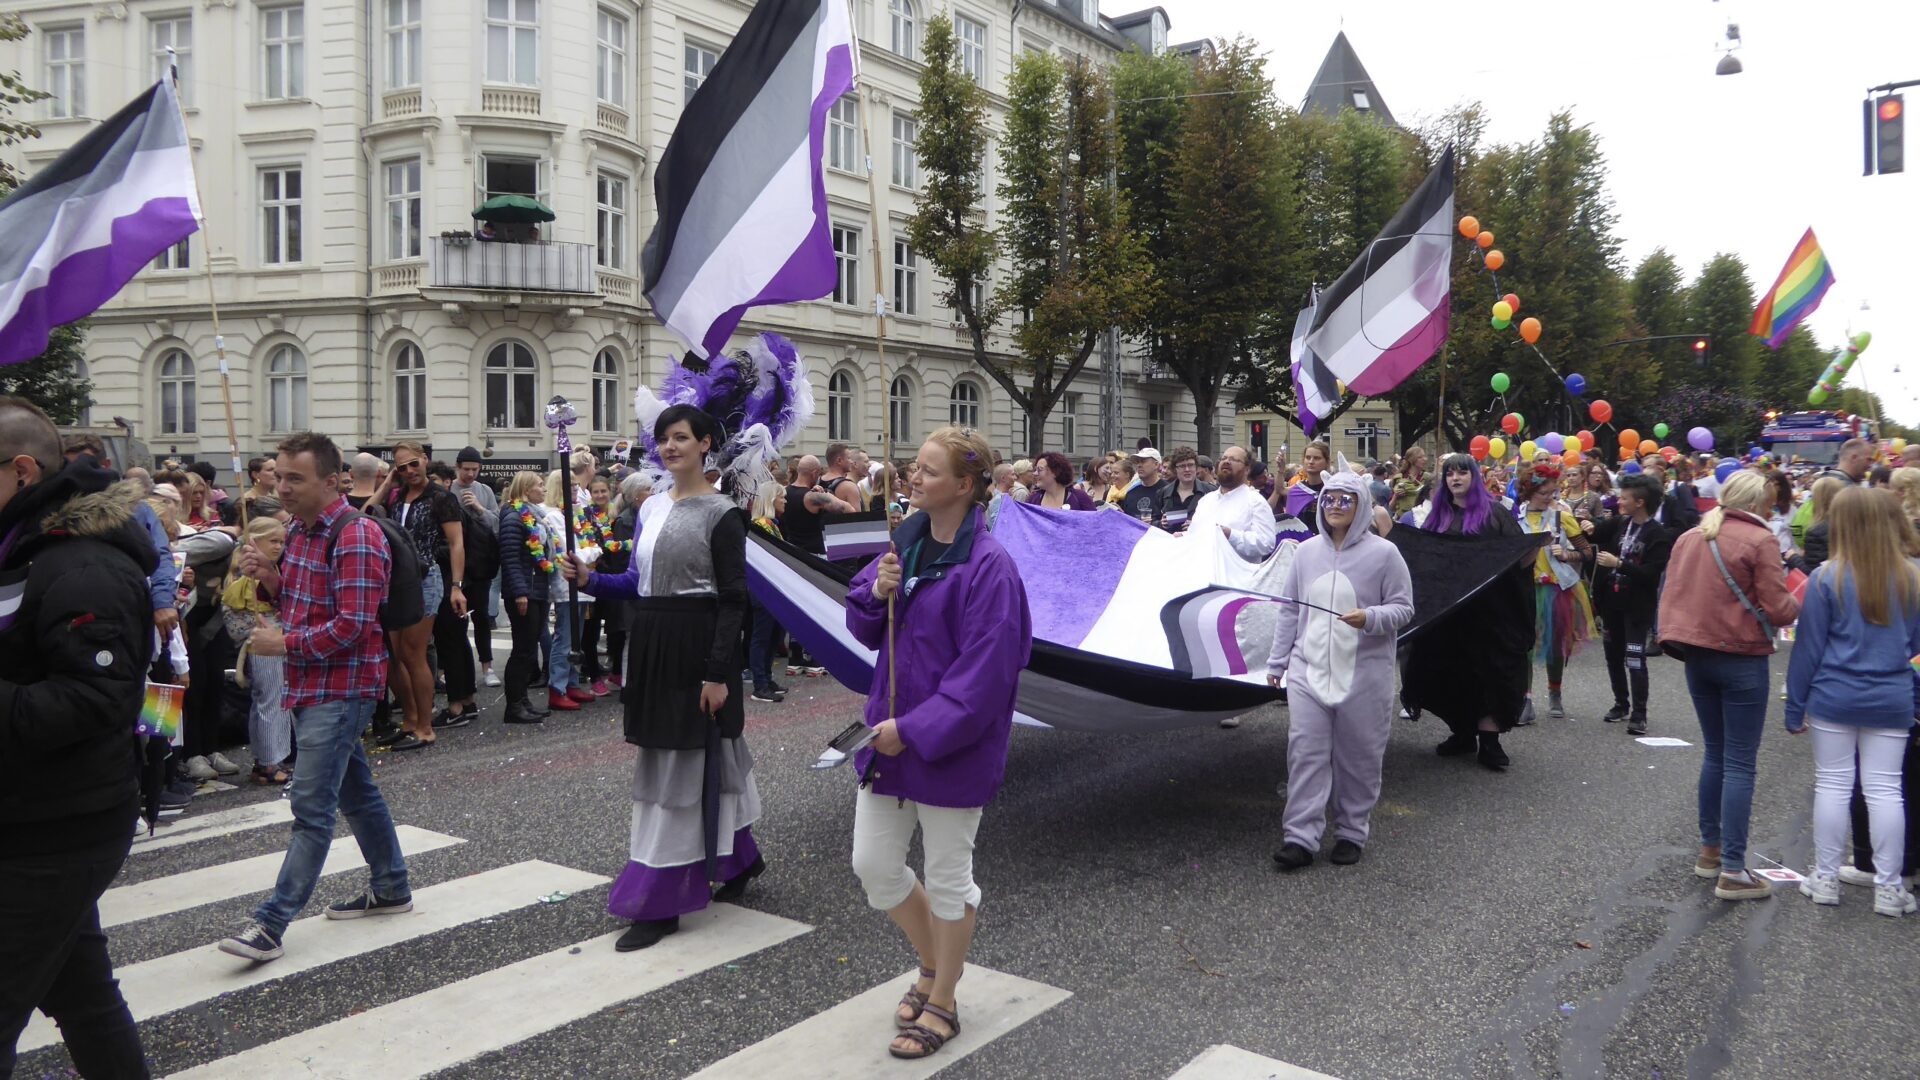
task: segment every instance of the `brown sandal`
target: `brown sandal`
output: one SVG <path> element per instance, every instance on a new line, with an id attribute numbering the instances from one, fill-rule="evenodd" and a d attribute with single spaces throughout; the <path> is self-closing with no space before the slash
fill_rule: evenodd
<path id="1" fill-rule="evenodd" d="M 907 1029 L 916 1023 L 919 1014 L 927 1004 L 928 995 L 920 992 L 911 986 L 899 1002 L 894 1015 L 896 1028 Z M 919 977 L 930 980 L 935 978 L 935 972 L 924 967 L 919 967 Z M 910 1018 L 902 1018 L 899 1011 L 900 1007 L 910 1008 L 915 1015 Z"/>
<path id="2" fill-rule="evenodd" d="M 890 1044 L 889 1051 L 894 1058 L 913 1060 L 929 1057 L 940 1050 L 947 1042 L 959 1036 L 961 1029 L 957 1014 L 957 1007 L 951 1012 L 928 1002 L 922 1009 L 922 1015 L 930 1014 L 947 1022 L 951 1029 L 951 1035 L 943 1035 L 918 1022 L 902 1031 L 895 1039 L 908 1039 L 917 1045 L 917 1051 L 904 1051 Z"/>

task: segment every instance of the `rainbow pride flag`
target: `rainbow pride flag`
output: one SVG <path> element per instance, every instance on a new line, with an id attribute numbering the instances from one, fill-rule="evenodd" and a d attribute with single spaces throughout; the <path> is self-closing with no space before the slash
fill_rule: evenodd
<path id="1" fill-rule="evenodd" d="M 147 682 L 145 689 L 145 696 L 141 712 L 136 722 L 136 733 L 143 736 L 158 736 L 166 738 L 172 745 L 179 746 L 182 740 L 181 729 L 186 688 L 178 685 Z"/>
<path id="2" fill-rule="evenodd" d="M 1750 327 L 1752 335 L 1764 337 L 1769 348 L 1778 349 L 1797 325 L 1813 312 L 1836 279 L 1813 231 L 1810 227 L 1799 242 L 1771 288 L 1763 295 Z"/>

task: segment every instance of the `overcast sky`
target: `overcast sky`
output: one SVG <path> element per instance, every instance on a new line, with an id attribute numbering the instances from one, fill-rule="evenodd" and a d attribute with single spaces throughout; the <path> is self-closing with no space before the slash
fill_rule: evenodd
<path id="1" fill-rule="evenodd" d="M 1494 141 L 1534 140 L 1553 111 L 1565 108 L 1600 135 L 1629 269 L 1658 245 L 1674 253 L 1690 279 L 1716 251 L 1732 251 L 1746 262 L 1758 291 L 1771 284 L 1806 227 L 1813 226 L 1838 279 L 1808 323 L 1827 347 L 1839 346 L 1848 330 L 1872 330 L 1875 339 L 1848 378 L 1880 394 L 1893 420 L 1920 424 L 1920 194 L 1920 149 L 1909 151 L 1908 173 L 1863 178 L 1860 103 L 1868 86 L 1920 78 L 1920 4 L 1909 0 L 1832 0 L 1792 4 L 1762 0 L 1619 0 L 1606 4 L 1489 4 L 1453 0 L 1281 3 L 1270 0 L 1159 0 L 1172 22 L 1172 41 L 1245 34 L 1261 44 L 1279 97 L 1297 106 L 1335 35 L 1343 28 L 1393 114 L 1404 123 L 1439 114 L 1456 103 L 1478 100 L 1487 107 Z M 1741 27 L 1743 73 L 1720 78 L 1713 74 L 1728 20 Z M 1499 232 L 1499 207 L 1460 207 Z M 1136 9 L 1121 0 L 1101 0 L 1108 15 Z M 1920 116 L 1908 123 L 1907 142 L 1920 145 Z M 1908 110 L 1920 109 L 1920 86 L 1907 91 Z M 1537 312 L 1546 323 L 1550 348 L 1554 314 Z"/>

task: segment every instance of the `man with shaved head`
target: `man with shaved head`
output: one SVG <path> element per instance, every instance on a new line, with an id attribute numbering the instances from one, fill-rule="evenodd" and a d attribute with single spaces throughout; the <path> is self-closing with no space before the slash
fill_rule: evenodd
<path id="1" fill-rule="evenodd" d="M 382 467 L 385 463 L 375 455 L 363 452 L 355 455 L 349 468 L 350 488 L 346 496 L 351 508 L 362 509 L 378 488 L 382 477 Z"/>
<path id="2" fill-rule="evenodd" d="M 790 485 L 786 488 L 785 509 L 778 519 L 782 535 L 787 541 L 804 550 L 824 558 L 826 553 L 824 538 L 825 516 L 830 513 L 856 513 L 859 508 L 856 503 L 846 502 L 821 488 L 822 464 L 819 457 L 804 455 L 798 459 Z M 797 639 L 789 644 L 788 676 L 817 676 L 825 674 L 825 669 L 806 654 Z M 835 443 L 844 455 L 845 447 Z"/>
<path id="3" fill-rule="evenodd" d="M 155 631 L 147 579 L 159 559 L 149 534 L 134 518 L 139 486 L 118 482 L 89 452 L 65 463 L 61 440 L 45 413 L 20 398 L 0 396 L 0 759 L 7 765 L 8 783 L 0 788 L 0 980 L 0 1077 L 13 1073 L 16 1040 L 36 1008 L 57 1022 L 78 1073 L 90 1077 L 147 1077 L 139 1036 L 114 979 L 97 903 L 126 860 L 141 804 L 136 761 L 141 752 L 136 731 Z"/>

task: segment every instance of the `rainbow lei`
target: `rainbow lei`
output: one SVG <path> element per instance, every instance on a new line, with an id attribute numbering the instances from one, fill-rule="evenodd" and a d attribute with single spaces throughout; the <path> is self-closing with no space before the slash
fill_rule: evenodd
<path id="1" fill-rule="evenodd" d="M 531 505 L 522 500 L 516 503 L 518 516 L 527 533 L 526 548 L 540 571 L 544 573 L 551 573 L 555 567 L 543 539 L 540 519 L 534 512 Z"/>
<path id="2" fill-rule="evenodd" d="M 632 549 L 632 541 L 614 539 L 611 534 L 611 521 L 605 509 L 592 504 L 575 507 L 574 522 L 575 537 L 578 541 L 595 543 L 604 553 L 624 552 Z"/>

